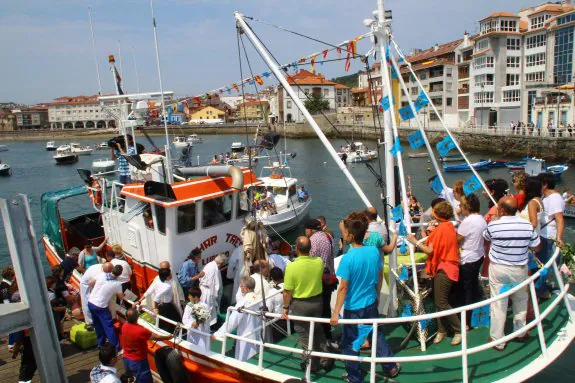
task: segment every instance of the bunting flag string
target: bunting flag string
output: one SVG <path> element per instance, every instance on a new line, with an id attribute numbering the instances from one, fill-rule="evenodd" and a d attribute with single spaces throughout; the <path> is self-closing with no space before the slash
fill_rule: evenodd
<path id="1" fill-rule="evenodd" d="M 395 140 L 393 147 L 390 149 L 390 153 L 391 153 L 396 157 L 401 153 L 403 153 L 403 149 L 401 145 L 400 141 L 398 137 L 396 137 Z"/>
<path id="2" fill-rule="evenodd" d="M 415 116 L 412 109 L 411 109 L 410 105 L 407 105 L 399 109 L 399 113 L 403 121 L 404 120 L 408 120 L 414 118 Z"/>
<path id="3" fill-rule="evenodd" d="M 312 73 L 315 73 L 315 67 L 314 69 L 315 60 L 317 55 L 315 54 L 313 55 L 312 56 L 310 62 L 311 66 L 310 64 L 310 69 Z"/>
<path id="4" fill-rule="evenodd" d="M 386 96 L 381 99 L 381 105 L 384 111 L 386 111 L 390 109 L 390 103 L 389 98 L 390 97 Z"/>
<path id="5" fill-rule="evenodd" d="M 419 130 L 408 136 L 409 143 L 411 148 L 413 149 L 417 149 L 425 144 L 424 138 L 421 132 Z"/>
<path id="6" fill-rule="evenodd" d="M 400 222 L 398 230 L 398 236 L 404 237 L 408 235 L 407 229 L 403 221 L 401 222 Z"/>
<path id="7" fill-rule="evenodd" d="M 441 195 L 444 189 L 440 179 L 439 176 L 435 176 L 430 186 L 433 191 L 438 195 Z"/>
<path id="8" fill-rule="evenodd" d="M 392 216 L 391 217 L 392 220 L 398 222 L 402 220 L 403 220 L 403 210 L 401 205 L 397 205 L 396 207 L 392 208 L 391 213 Z"/>
<path id="9" fill-rule="evenodd" d="M 481 184 L 478 178 L 474 174 L 464 183 L 463 187 L 463 191 L 466 196 L 470 195 L 472 193 L 481 188 Z"/>
<path id="10" fill-rule="evenodd" d="M 444 157 L 449 153 L 449 151 L 455 148 L 455 144 L 451 138 L 450 136 L 446 136 L 443 140 L 437 143 L 436 147 L 441 156 Z"/>
<path id="11" fill-rule="evenodd" d="M 324 59 L 326 58 L 329 51 L 328 49 L 327 49 L 323 51 L 322 54 L 323 55 L 322 58 Z"/>
<path id="12" fill-rule="evenodd" d="M 471 321 L 471 325 L 473 328 L 480 327 L 490 327 L 490 307 L 488 304 L 487 306 L 483 306 L 472 310 Z"/>
<path id="13" fill-rule="evenodd" d="M 422 90 L 414 103 L 414 105 L 417 111 L 421 110 L 424 107 L 428 105 L 430 101 L 429 100 L 426 95 L 424 91 Z"/>

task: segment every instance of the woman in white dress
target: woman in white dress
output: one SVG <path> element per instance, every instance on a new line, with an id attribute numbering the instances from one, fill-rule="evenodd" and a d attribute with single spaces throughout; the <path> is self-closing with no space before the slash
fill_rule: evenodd
<path id="1" fill-rule="evenodd" d="M 209 307 L 200 301 L 201 299 L 201 290 L 198 288 L 191 288 L 188 293 L 188 299 L 189 301 L 185 307 L 182 322 L 185 326 L 205 333 L 207 335 L 199 334 L 193 331 L 188 331 L 187 336 L 187 340 L 201 349 L 207 351 L 210 349 L 210 318 L 205 319 L 202 323 L 198 323 L 198 319 L 194 314 L 194 306 L 198 305 L 203 306 L 208 313 L 210 312 Z"/>

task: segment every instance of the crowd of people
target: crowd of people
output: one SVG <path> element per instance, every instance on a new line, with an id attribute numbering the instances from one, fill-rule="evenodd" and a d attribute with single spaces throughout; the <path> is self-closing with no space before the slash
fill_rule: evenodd
<path id="1" fill-rule="evenodd" d="M 513 134 L 521 135 L 534 136 L 542 136 L 542 128 L 539 124 L 536 125 L 531 122 L 527 123 L 524 123 L 520 121 L 512 121 L 510 124 Z M 573 137 L 573 133 L 575 132 L 575 127 L 571 124 L 560 123 L 558 127 L 554 121 L 551 121 L 547 126 L 543 128 L 548 132 L 549 136 L 554 137 Z"/>

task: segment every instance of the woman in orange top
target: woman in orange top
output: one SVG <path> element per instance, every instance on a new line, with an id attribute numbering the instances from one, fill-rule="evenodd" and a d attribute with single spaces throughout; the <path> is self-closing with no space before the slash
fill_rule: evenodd
<path id="1" fill-rule="evenodd" d="M 457 237 L 455 228 L 450 221 L 454 217 L 453 212 L 453 208 L 449 202 L 442 202 L 433 207 L 433 214 L 435 218 L 439 223 L 437 227 L 433 230 L 425 242 L 417 245 L 417 240 L 412 234 L 407 239 L 428 255 L 428 259 L 426 267 L 426 273 L 433 278 L 433 290 L 435 306 L 437 311 L 442 311 L 451 309 L 449 302 L 450 291 L 454 283 L 458 282 L 459 276 L 459 253 Z M 461 326 L 459 316 L 456 314 L 445 317 L 438 318 L 438 332 L 434 340 L 435 344 L 440 343 L 447 335 L 447 327 L 449 326 L 453 330 L 454 334 L 451 344 L 455 346 L 461 343 Z"/>

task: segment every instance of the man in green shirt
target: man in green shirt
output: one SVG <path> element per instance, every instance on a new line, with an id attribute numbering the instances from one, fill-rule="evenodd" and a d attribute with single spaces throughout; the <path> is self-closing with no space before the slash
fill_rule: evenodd
<path id="1" fill-rule="evenodd" d="M 308 237 L 301 236 L 296 239 L 297 258 L 291 263 L 286 266 L 284 278 L 283 307 L 282 318 L 287 320 L 290 307 L 292 315 L 306 317 L 321 317 L 323 307 L 322 294 L 322 279 L 324 264 L 320 257 L 310 257 L 311 243 Z M 307 322 L 294 321 L 295 331 L 299 334 L 302 347 L 307 349 L 309 342 L 309 334 L 311 325 Z M 314 330 L 313 350 L 320 350 L 324 352 L 329 352 L 324 333 L 317 323 Z M 333 367 L 333 360 L 314 357 L 311 362 L 311 371 L 315 372 L 322 368 L 329 372 Z M 307 361 L 304 354 L 304 360 L 301 365 L 304 370 L 307 366 Z"/>

